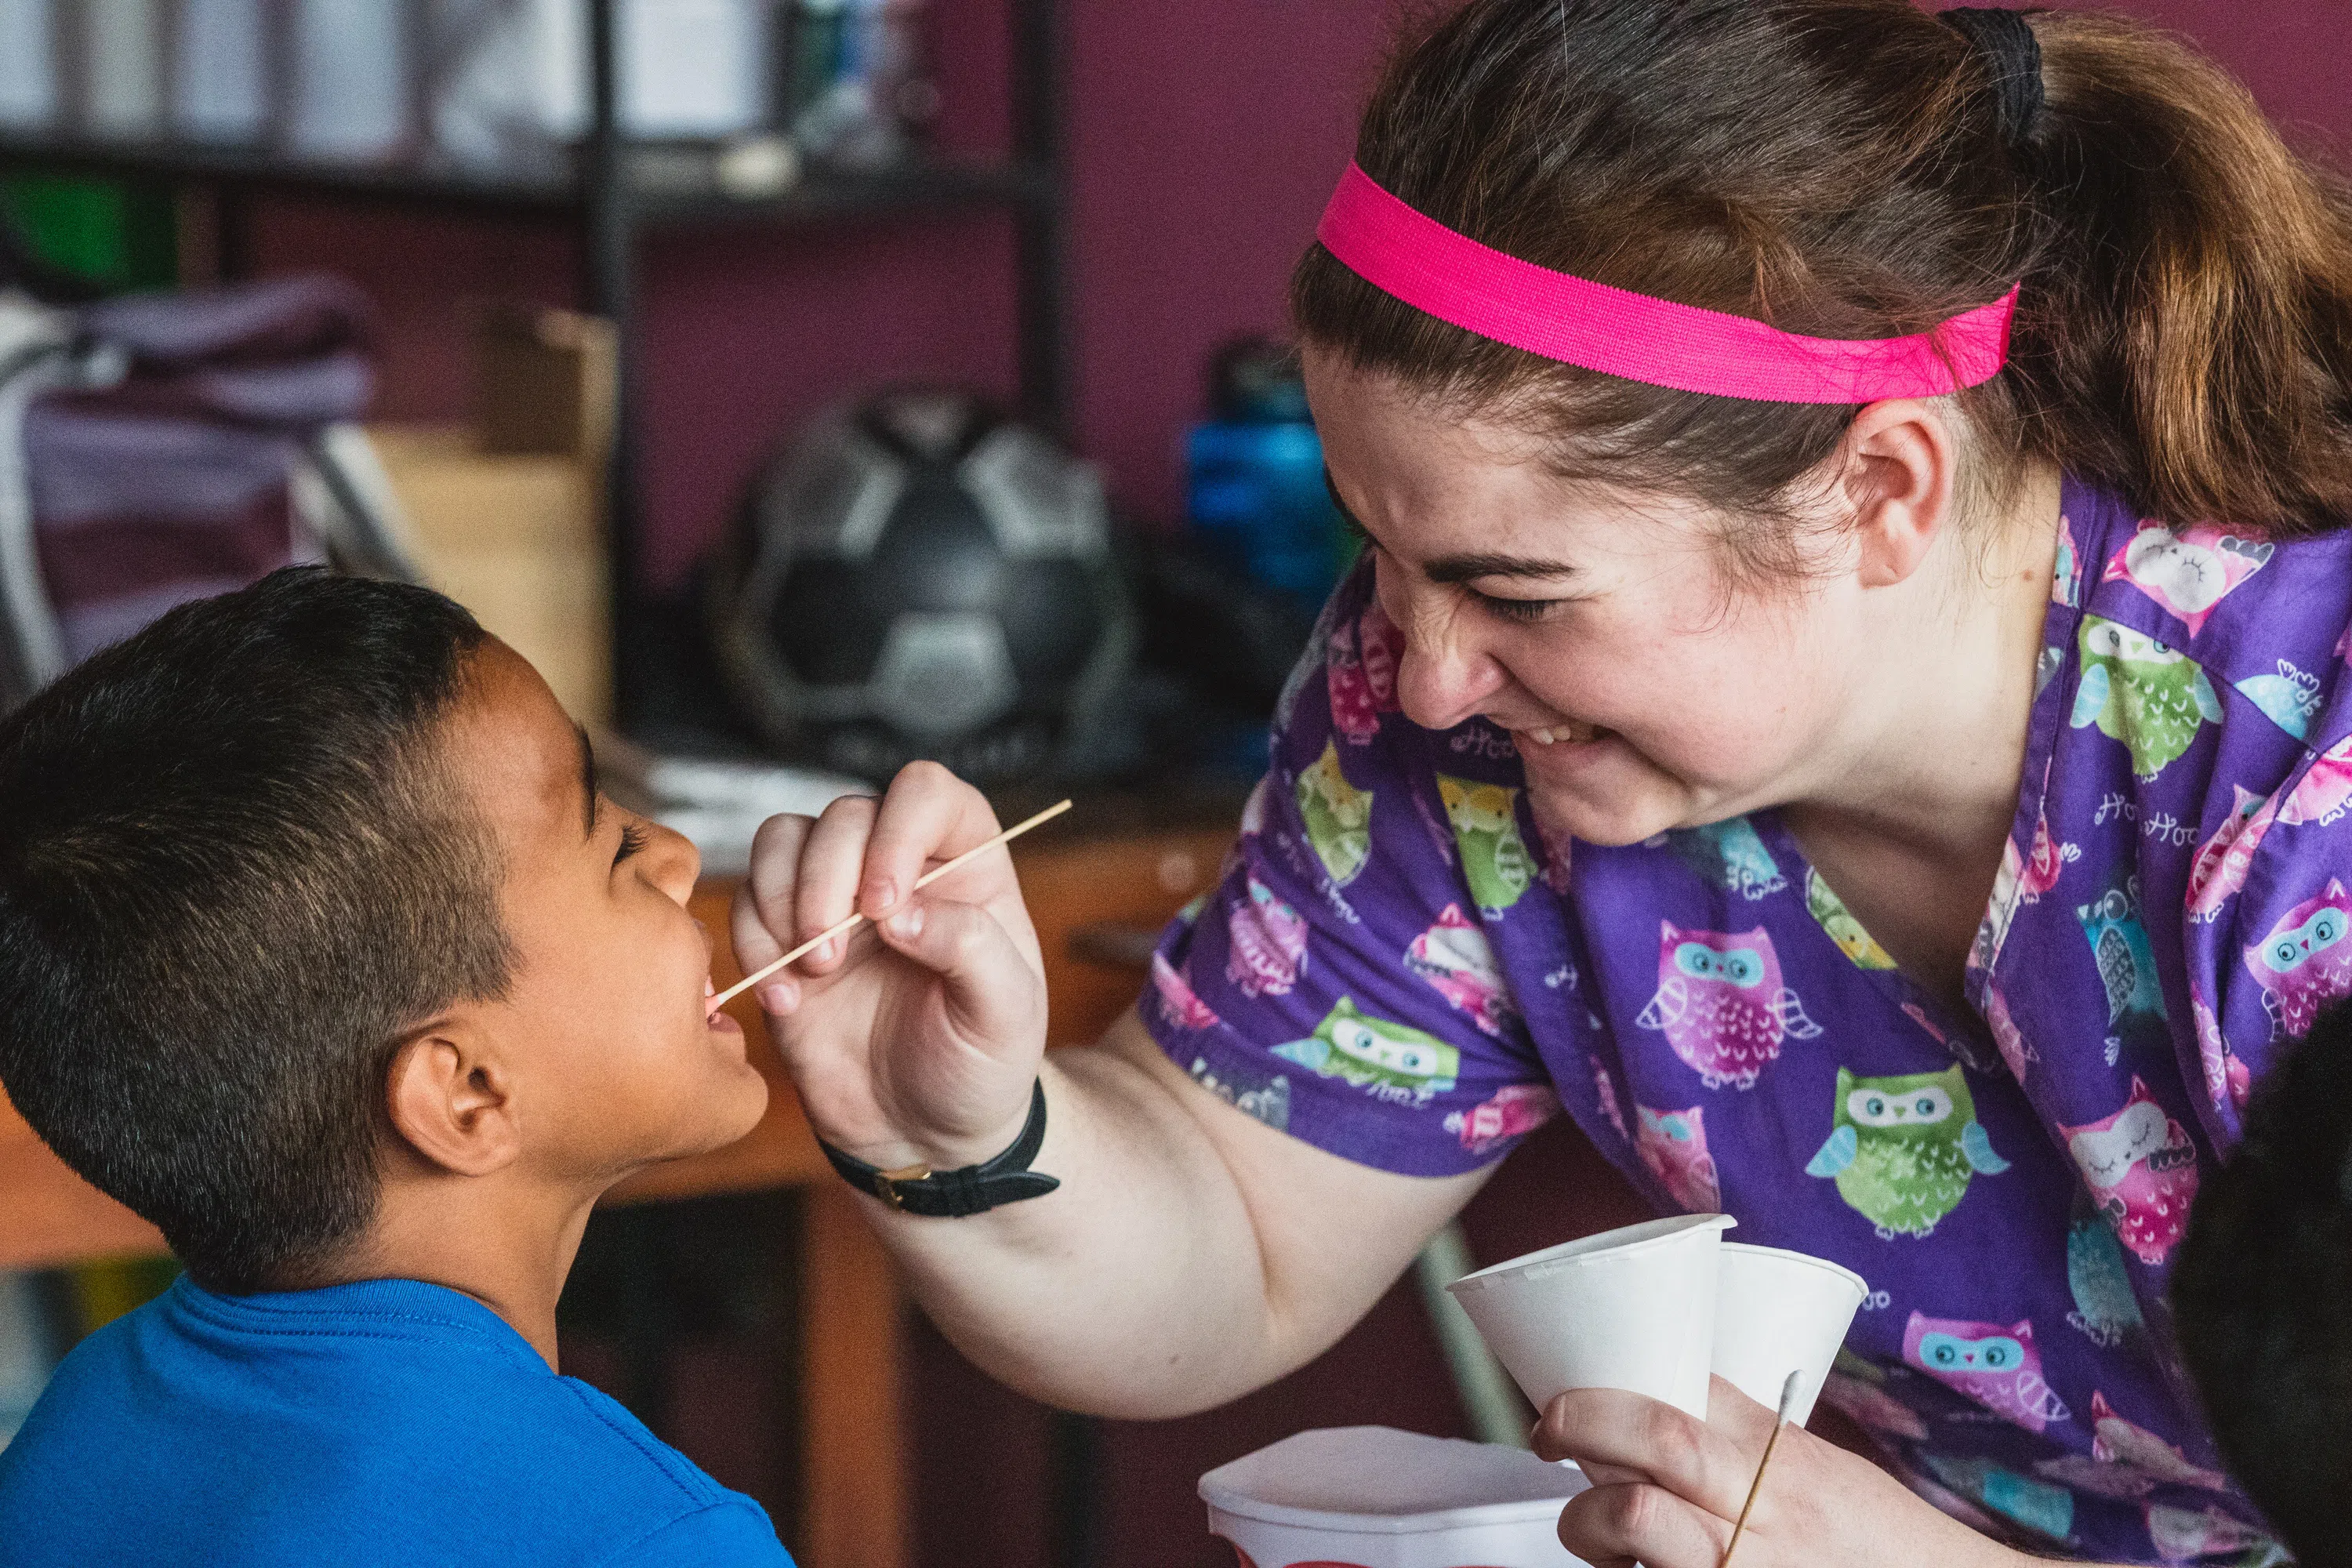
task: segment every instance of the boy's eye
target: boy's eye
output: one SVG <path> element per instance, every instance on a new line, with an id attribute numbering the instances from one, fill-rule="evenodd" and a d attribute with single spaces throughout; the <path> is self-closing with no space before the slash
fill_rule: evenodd
<path id="1" fill-rule="evenodd" d="M 646 848 L 650 841 L 649 836 L 642 826 L 635 823 L 625 823 L 621 828 L 620 842 L 613 863 L 617 865 Z"/>

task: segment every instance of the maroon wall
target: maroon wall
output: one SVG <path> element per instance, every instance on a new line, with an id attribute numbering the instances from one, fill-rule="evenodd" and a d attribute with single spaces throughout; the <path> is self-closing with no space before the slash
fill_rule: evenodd
<path id="1" fill-rule="evenodd" d="M 1239 330 L 1280 328 L 1284 280 L 1351 144 L 1351 121 L 1401 0 L 1190 0 L 1181 6 L 1071 0 L 1067 7 L 1075 427 L 1082 450 L 1107 467 L 1118 500 L 1144 519 L 1169 520 L 1181 509 L 1175 441 L 1200 405 L 1202 362 L 1214 344 Z M 1011 243 L 1003 219 L 971 216 L 822 233 L 721 229 L 663 237 L 647 247 L 644 270 L 650 572 L 674 584 L 709 541 L 758 456 L 810 410 L 845 391 L 888 378 L 937 375 L 1008 392 L 1013 354 Z M 460 301 L 488 295 L 571 299 L 574 268 L 564 235 L 552 228 L 306 205 L 267 209 L 257 250 L 267 268 L 327 265 L 361 278 L 383 303 L 388 328 L 384 412 L 398 417 L 454 417 L 465 403 Z M 2189 34 L 2240 73 L 2300 142 L 2326 147 L 2352 134 L 2341 54 L 2341 0 L 2132 0 L 2123 8 Z M 964 152 L 1003 145 L 1004 0 L 934 0 L 948 105 L 944 138 Z"/>

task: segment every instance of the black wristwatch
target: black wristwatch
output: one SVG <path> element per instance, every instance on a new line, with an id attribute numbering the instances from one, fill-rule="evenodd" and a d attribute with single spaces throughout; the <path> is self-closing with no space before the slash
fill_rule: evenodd
<path id="1" fill-rule="evenodd" d="M 1045 1100 L 1041 1079 L 1034 1087 L 1030 1112 L 1023 1131 L 1008 1149 L 985 1163 L 940 1173 L 922 1164 L 886 1171 L 854 1157 L 820 1140 L 818 1143 L 834 1168 L 846 1182 L 898 1210 L 922 1216 L 958 1217 L 980 1213 L 1003 1205 L 1043 1195 L 1058 1188 L 1058 1179 L 1027 1169 L 1043 1145 L 1045 1128 Z"/>

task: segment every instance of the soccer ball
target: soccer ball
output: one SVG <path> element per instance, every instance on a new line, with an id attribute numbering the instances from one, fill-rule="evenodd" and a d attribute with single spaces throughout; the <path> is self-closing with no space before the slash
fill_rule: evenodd
<path id="1" fill-rule="evenodd" d="M 793 755 L 878 781 L 915 758 L 931 758 L 983 784 L 1068 771 L 1120 687 L 1136 641 L 1132 616 L 1113 562 L 1100 479 L 1036 433 L 999 418 L 973 397 L 944 391 L 898 391 L 819 416 L 785 455 L 755 477 L 740 512 L 732 544 L 713 577 L 710 622 L 719 665 L 742 708 L 768 740 Z"/>

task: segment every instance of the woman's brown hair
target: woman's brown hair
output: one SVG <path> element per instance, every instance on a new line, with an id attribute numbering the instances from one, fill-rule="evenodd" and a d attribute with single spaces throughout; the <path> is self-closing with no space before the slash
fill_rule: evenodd
<path id="1" fill-rule="evenodd" d="M 1369 174 L 1409 204 L 1493 247 L 1558 270 L 1824 337 L 1870 338 L 1913 333 L 2022 284 L 2007 371 L 1960 397 L 1986 483 L 1997 490 L 2032 456 L 2121 490 L 2147 515 L 2183 524 L 2209 519 L 2293 536 L 2352 521 L 2352 199 L 2284 145 L 2241 86 L 2182 44 L 2144 26 L 2093 14 L 2031 14 L 2042 57 L 2042 104 L 2023 125 L 1992 55 L 1906 0 L 1469 0 L 1394 56 L 1363 115 L 1356 157 Z M 1831 457 L 1855 410 L 1749 402 L 1664 390 L 1561 365 L 1454 328 L 1375 289 L 1315 245 L 1293 278 L 1293 314 L 1307 341 L 1459 410 L 1496 411 L 1536 423 L 1563 472 L 1696 498 L 1731 513 L 1772 518 L 1797 479 Z M 1749 565 L 1786 565 L 1785 531 L 1755 527 L 1727 542 Z"/>

